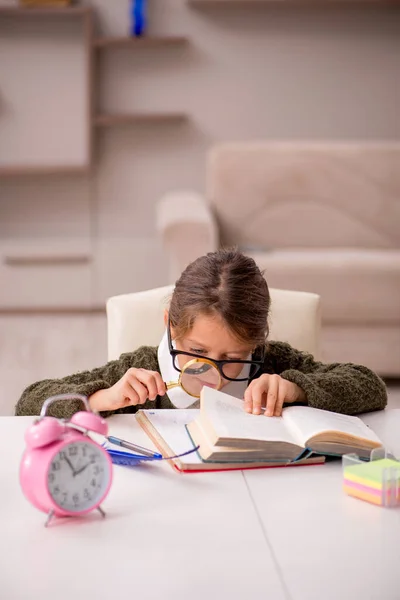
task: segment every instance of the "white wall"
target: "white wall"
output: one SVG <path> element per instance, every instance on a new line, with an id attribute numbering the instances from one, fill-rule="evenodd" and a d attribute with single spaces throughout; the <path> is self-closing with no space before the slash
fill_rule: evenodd
<path id="1" fill-rule="evenodd" d="M 216 141 L 260 139 L 400 139 L 400 12 L 395 8 L 375 8 L 361 5 L 357 8 L 323 8 L 250 6 L 195 9 L 182 0 L 150 0 L 149 31 L 153 33 L 186 35 L 190 40 L 188 46 L 140 50 L 104 49 L 98 57 L 98 107 L 107 112 L 141 110 L 186 111 L 190 118 L 189 124 L 125 126 L 102 130 L 96 133 L 96 169 L 93 177 L 71 176 L 0 181 L 0 237 L 4 239 L 90 236 L 94 257 L 93 302 L 102 302 L 108 295 L 167 283 L 165 259 L 155 237 L 154 206 L 158 197 L 167 190 L 177 187 L 204 189 L 204 161 L 207 148 Z M 96 8 L 101 32 L 108 35 L 124 35 L 128 30 L 128 0 L 93 0 L 90 4 Z M 49 61 L 59 60 L 59 69 L 69 68 L 65 52 L 58 55 L 55 37 L 55 52 L 47 57 Z M 28 94 L 45 97 L 45 90 L 26 85 Z M 56 99 L 68 108 L 68 98 L 65 93 Z M 123 257 L 123 265 L 116 269 L 115 260 Z M 23 77 L 16 69 L 12 77 Z M 0 57 L 0 93 L 2 83 Z"/>

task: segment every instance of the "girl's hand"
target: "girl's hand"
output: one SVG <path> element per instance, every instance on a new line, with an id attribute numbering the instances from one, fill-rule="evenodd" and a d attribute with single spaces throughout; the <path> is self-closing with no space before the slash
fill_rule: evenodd
<path id="1" fill-rule="evenodd" d="M 133 405 L 144 404 L 148 399 L 155 400 L 158 395 L 163 396 L 166 392 L 166 387 L 159 373 L 155 371 L 149 371 L 144 369 L 130 368 L 117 383 L 107 389 L 100 390 L 89 397 L 89 403 L 92 409 L 98 411 L 111 411 L 128 406 Z"/>
<path id="2" fill-rule="evenodd" d="M 295 384 L 284 379 L 277 375 L 264 374 L 252 381 L 246 390 L 244 396 L 246 413 L 247 412 L 259 415 L 264 410 L 265 416 L 280 416 L 282 412 L 283 403 L 291 403 L 299 401 L 306 401 L 306 396 L 302 389 Z"/>

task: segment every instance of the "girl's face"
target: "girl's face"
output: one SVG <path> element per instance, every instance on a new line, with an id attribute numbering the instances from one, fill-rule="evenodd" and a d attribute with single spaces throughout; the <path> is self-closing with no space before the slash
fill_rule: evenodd
<path id="1" fill-rule="evenodd" d="M 247 360 L 253 351 L 253 347 L 237 340 L 219 316 L 213 316 L 199 315 L 195 320 L 193 327 L 181 339 L 175 339 L 173 327 L 171 330 L 171 336 L 175 341 L 177 350 L 193 354 L 197 354 L 212 360 L 226 360 L 233 361 L 228 365 L 224 366 L 225 371 L 229 377 L 234 378 L 238 377 L 243 369 L 243 365 L 239 363 L 235 363 L 235 360 Z M 183 355 L 178 355 L 177 359 L 181 369 L 192 357 L 186 357 Z M 224 380 L 224 385 L 228 380 Z"/>

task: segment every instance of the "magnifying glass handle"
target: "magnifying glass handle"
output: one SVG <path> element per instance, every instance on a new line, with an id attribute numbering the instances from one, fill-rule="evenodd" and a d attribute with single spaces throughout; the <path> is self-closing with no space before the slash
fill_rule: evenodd
<path id="1" fill-rule="evenodd" d="M 181 385 L 179 381 L 177 382 L 168 382 L 170 383 L 164 382 L 166 386 L 167 390 L 182 386 Z"/>

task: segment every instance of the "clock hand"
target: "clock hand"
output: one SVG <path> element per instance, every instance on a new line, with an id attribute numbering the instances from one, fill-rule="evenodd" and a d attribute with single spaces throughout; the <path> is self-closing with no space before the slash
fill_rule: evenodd
<path id="1" fill-rule="evenodd" d="M 72 471 L 74 476 L 76 475 L 75 470 L 71 462 L 67 456 L 65 454 L 65 459 L 67 463 Z"/>
<path id="2" fill-rule="evenodd" d="M 91 463 L 90 462 L 88 463 L 76 471 L 74 471 L 74 477 L 84 471 Z"/>

